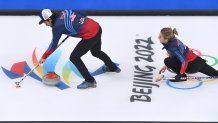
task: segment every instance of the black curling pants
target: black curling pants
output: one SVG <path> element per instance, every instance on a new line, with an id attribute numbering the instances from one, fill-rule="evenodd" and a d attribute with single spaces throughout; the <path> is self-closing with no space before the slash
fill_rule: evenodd
<path id="1" fill-rule="evenodd" d="M 200 72 L 206 75 L 211 76 L 218 76 L 218 71 L 212 67 L 207 64 L 205 60 L 200 57 L 198 57 L 193 61 L 189 62 L 188 66 L 186 70 L 186 73 L 195 73 Z M 164 60 L 165 65 L 172 70 L 178 74 L 180 73 L 181 66 L 181 62 L 176 58 L 173 58 L 169 57 Z"/>
<path id="2" fill-rule="evenodd" d="M 109 69 L 109 70 L 113 71 L 117 70 L 117 67 L 112 61 L 107 54 L 102 51 L 101 50 L 101 38 L 102 30 L 100 26 L 99 29 L 99 30 L 96 36 L 90 39 L 82 39 L 77 45 L 73 51 L 70 56 L 70 61 L 74 64 L 81 74 L 85 80 L 85 81 L 89 82 L 93 82 L 95 80 L 93 76 L 91 76 L 91 75 L 86 67 L 84 63 L 81 59 L 81 57 L 87 53 L 90 49 L 92 55 L 95 57 L 96 57 L 103 61 L 105 64 Z"/>

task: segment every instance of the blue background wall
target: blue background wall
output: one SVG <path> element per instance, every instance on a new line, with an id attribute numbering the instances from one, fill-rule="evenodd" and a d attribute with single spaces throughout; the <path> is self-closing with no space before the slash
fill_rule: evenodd
<path id="1" fill-rule="evenodd" d="M 55 9 L 68 9 L 89 10 L 218 10 L 218 0 L 0 0 L 0 10 L 14 10 L 18 9 L 20 10 L 24 10 L 28 9 L 35 10 L 46 8 Z"/>

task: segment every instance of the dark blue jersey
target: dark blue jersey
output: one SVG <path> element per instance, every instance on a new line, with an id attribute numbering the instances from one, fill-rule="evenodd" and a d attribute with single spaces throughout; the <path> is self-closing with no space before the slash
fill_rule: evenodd
<path id="1" fill-rule="evenodd" d="M 196 55 L 191 51 L 190 53 L 190 49 L 178 39 L 176 38 L 172 38 L 174 39 L 171 39 L 167 42 L 169 43 L 163 44 L 164 46 L 164 48 L 162 49 L 166 49 L 170 57 L 173 57 L 179 59 L 179 60 L 182 64 L 180 72 L 181 74 L 185 73 L 186 69 L 187 69 L 188 63 L 189 62 L 195 59 L 196 57 Z"/>
<path id="2" fill-rule="evenodd" d="M 186 60 L 186 55 L 189 51 L 189 48 L 185 45 L 178 39 L 176 38 L 172 38 L 174 39 L 171 39 L 167 42 L 169 43 L 163 44 L 164 46 L 163 50 L 164 49 L 166 49 L 168 53 L 171 57 L 175 57 L 179 59 L 181 62 L 182 63 L 184 63 Z"/>
<path id="3" fill-rule="evenodd" d="M 64 34 L 69 35 L 73 37 L 77 37 L 85 39 L 89 39 L 95 36 L 97 33 L 99 29 L 99 24 L 93 20 L 87 17 L 86 16 L 85 14 L 71 10 L 65 10 L 61 12 L 56 19 L 54 24 L 52 27 L 52 40 L 47 50 L 43 55 L 43 59 L 46 59 L 57 47 L 59 41 L 63 33 Z"/>

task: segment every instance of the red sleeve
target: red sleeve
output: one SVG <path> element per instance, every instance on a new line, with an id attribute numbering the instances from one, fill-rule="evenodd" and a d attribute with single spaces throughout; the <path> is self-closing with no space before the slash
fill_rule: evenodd
<path id="1" fill-rule="evenodd" d="M 51 42 L 48 48 L 45 53 L 44 53 L 42 57 L 43 59 L 47 59 L 47 57 L 53 53 L 57 47 L 59 40 L 60 39 L 62 34 L 61 29 L 61 27 L 56 27 L 52 29 L 52 33 L 53 37 Z"/>
<path id="2" fill-rule="evenodd" d="M 56 50 L 52 49 L 48 49 L 43 55 L 42 57 L 43 59 L 47 59 L 49 55 L 50 55 Z"/>
<path id="3" fill-rule="evenodd" d="M 188 62 L 186 61 L 183 63 L 182 63 L 180 71 L 180 74 L 184 74 L 187 68 L 188 64 Z"/>

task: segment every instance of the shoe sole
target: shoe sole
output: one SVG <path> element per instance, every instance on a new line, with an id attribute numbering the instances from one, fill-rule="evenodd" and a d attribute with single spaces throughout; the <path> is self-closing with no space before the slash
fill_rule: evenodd
<path id="1" fill-rule="evenodd" d="M 120 73 L 121 72 L 121 68 L 119 71 L 115 71 L 116 73 Z"/>
<path id="2" fill-rule="evenodd" d="M 120 73 L 121 72 L 121 68 L 119 71 L 104 71 L 106 74 L 106 72 L 111 73 Z"/>
<path id="3" fill-rule="evenodd" d="M 98 86 L 96 85 L 93 86 L 85 88 L 78 88 L 77 86 L 77 89 L 81 89 L 82 90 L 92 88 L 96 88 Z"/>

